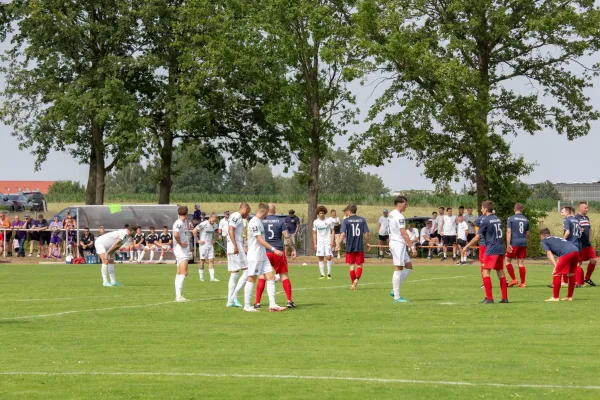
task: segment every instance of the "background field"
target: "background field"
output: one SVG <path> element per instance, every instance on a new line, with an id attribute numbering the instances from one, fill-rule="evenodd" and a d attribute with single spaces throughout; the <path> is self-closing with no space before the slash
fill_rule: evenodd
<path id="1" fill-rule="evenodd" d="M 317 281 L 317 267 L 291 267 L 297 309 L 280 314 L 251 314 L 225 307 L 226 273 L 222 265 L 217 268 L 218 283 L 199 282 L 197 272 L 191 269 L 183 293 L 193 301 L 183 304 L 173 302 L 174 266 L 117 265 L 117 277 L 125 287 L 102 288 L 98 266 L 1 265 L 0 278 L 0 399 L 56 399 L 105 398 L 149 399 L 302 398 L 328 399 L 381 398 L 535 398 L 588 399 L 600 396 L 600 346 L 598 342 L 600 288 L 577 289 L 573 303 L 544 303 L 549 294 L 550 269 L 546 266 L 530 266 L 527 289 L 510 289 L 511 304 L 478 305 L 483 296 L 478 266 L 418 266 L 402 288 L 409 304 L 393 304 L 389 295 L 391 266 L 366 267 L 358 292 L 350 292 L 346 266 L 334 265 L 333 281 Z M 284 303 L 284 295 L 278 292 L 278 302 Z M 496 297 L 499 290 L 494 279 Z"/>

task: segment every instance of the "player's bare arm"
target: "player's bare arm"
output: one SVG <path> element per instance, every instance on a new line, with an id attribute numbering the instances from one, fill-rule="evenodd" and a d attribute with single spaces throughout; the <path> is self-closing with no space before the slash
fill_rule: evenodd
<path id="1" fill-rule="evenodd" d="M 546 252 L 548 260 L 552 263 L 552 264 L 556 269 L 556 263 L 555 258 L 551 251 L 548 251 Z"/>
<path id="2" fill-rule="evenodd" d="M 400 233 L 405 242 L 407 246 L 411 248 L 413 257 L 417 255 L 417 252 L 415 246 L 414 248 L 414 243 L 416 243 L 416 240 L 415 242 L 411 241 L 409 236 L 406 230 L 406 228 L 400 228 Z"/>
<path id="3" fill-rule="evenodd" d="M 476 234 L 474 238 L 462 249 L 463 254 L 467 252 L 467 250 L 475 245 L 479 242 L 480 238 L 480 234 Z"/>
<path id="4" fill-rule="evenodd" d="M 188 242 L 183 242 L 181 241 L 181 237 L 179 233 L 179 232 L 175 231 L 173 236 L 177 244 L 181 246 L 183 248 L 187 248 L 188 246 Z"/>
<path id="5" fill-rule="evenodd" d="M 316 252 L 317 248 L 317 232 L 313 230 L 313 239 L 314 249 Z"/>
<path id="6" fill-rule="evenodd" d="M 262 236 L 263 235 L 257 235 L 255 238 L 259 244 L 267 249 L 270 249 L 272 252 L 278 256 L 280 256 L 284 253 L 283 252 L 277 249 L 266 242 Z"/>
<path id="7" fill-rule="evenodd" d="M 565 230 L 563 237 L 563 239 L 567 240 L 569 238 L 570 234 L 570 230 Z"/>
<path id="8" fill-rule="evenodd" d="M 506 231 L 507 250 L 508 253 L 512 253 L 513 250 L 511 244 L 511 238 L 512 232 L 511 228 L 507 228 Z"/>
<path id="9" fill-rule="evenodd" d="M 291 256 L 293 261 L 297 256 L 297 254 L 295 246 L 288 231 L 287 230 L 283 230 L 283 233 L 282 231 L 285 241 L 286 245 L 291 247 L 292 249 Z"/>
<path id="10" fill-rule="evenodd" d="M 235 239 L 235 229 L 233 226 L 229 226 L 228 229 L 228 236 L 230 239 L 233 246 L 233 254 L 235 255 L 239 254 L 239 250 L 237 246 L 237 242 Z"/>
<path id="11" fill-rule="evenodd" d="M 370 234 L 371 233 L 368 232 L 364 233 L 364 240 L 367 245 L 367 249 L 370 250 L 371 247 L 370 242 Z"/>
<path id="12" fill-rule="evenodd" d="M 111 248 L 107 250 L 107 256 L 109 256 L 115 253 L 121 246 L 123 242 L 123 241 L 120 240 L 116 242 Z"/>
<path id="13" fill-rule="evenodd" d="M 345 232 L 342 232 L 339 236 L 338 241 L 336 247 L 336 251 L 340 251 L 341 247 L 341 243 L 342 243 L 345 237 Z"/>
<path id="14" fill-rule="evenodd" d="M 332 249 L 335 248 L 335 232 L 332 227 L 331 232 L 331 239 L 330 237 L 331 247 Z"/>

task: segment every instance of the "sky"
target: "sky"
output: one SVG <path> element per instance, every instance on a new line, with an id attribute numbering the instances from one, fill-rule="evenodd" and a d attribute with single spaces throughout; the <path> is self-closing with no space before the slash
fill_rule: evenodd
<path id="1" fill-rule="evenodd" d="M 571 141 L 555 132 L 548 130 L 532 136 L 524 134 L 507 138 L 511 143 L 514 154 L 522 154 L 528 162 L 537 164 L 533 173 L 523 178 L 526 183 L 535 183 L 548 180 L 555 182 L 590 182 L 600 180 L 600 172 L 597 167 L 596 154 L 600 146 L 600 122 L 592 122 L 592 128 L 588 136 Z M 0 124 L 0 141 L 2 149 L 2 165 L 14 167 L 0 169 L 0 180 L 72 180 L 86 183 L 88 171 L 87 165 L 80 165 L 66 153 L 51 152 L 39 171 L 34 171 L 34 157 L 26 150 L 19 150 L 19 141 L 12 135 L 9 127 Z M 363 171 L 377 174 L 382 177 L 385 185 L 393 191 L 414 189 L 423 190 L 430 190 L 434 188 L 433 183 L 423 175 L 423 168 L 416 165 L 415 161 L 395 158 L 389 163 L 381 167 L 366 167 Z M 363 121 L 370 106 L 383 90 L 383 86 L 376 89 L 373 82 L 367 82 L 364 87 L 354 83 L 350 86 L 357 99 L 357 107 L 362 111 L 359 120 Z M 600 91 L 591 89 L 588 94 L 594 107 L 600 110 Z M 347 148 L 349 137 L 335 137 L 335 147 Z M 362 122 L 358 125 L 347 127 L 352 132 L 360 132 L 368 129 L 368 123 Z M 588 66 L 600 61 L 600 55 L 585 62 Z M 454 189 L 459 190 L 466 182 L 452 183 Z M 523 92 L 517 82 L 512 82 L 514 91 Z M 274 173 L 281 174 L 282 166 L 274 166 Z M 0 52 L 6 48 L 6 44 L 0 44 Z M 0 89 L 5 85 L 0 75 Z M 600 78 L 596 78 L 595 84 L 600 84 Z M 578 168 L 572 168 L 575 163 Z"/>

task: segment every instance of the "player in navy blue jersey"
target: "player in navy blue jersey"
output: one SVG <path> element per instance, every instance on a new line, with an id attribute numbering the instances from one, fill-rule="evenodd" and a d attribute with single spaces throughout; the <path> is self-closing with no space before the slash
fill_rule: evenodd
<path id="1" fill-rule="evenodd" d="M 566 206 L 561 209 L 561 215 L 564 219 L 563 228 L 564 231 L 563 236 L 564 239 L 573 243 L 578 249 L 581 253 L 582 248 L 581 243 L 581 228 L 578 221 L 574 215 L 574 210 L 571 206 Z M 566 285 L 568 280 L 566 275 L 562 276 Z M 576 283 L 576 287 L 582 287 Z"/>
<path id="2" fill-rule="evenodd" d="M 562 299 L 564 301 L 572 301 L 572 298 L 575 286 L 575 273 L 579 259 L 579 250 L 573 242 L 565 239 L 550 235 L 549 229 L 545 228 L 540 231 L 540 236 L 542 248 L 546 253 L 548 258 L 554 267 L 553 274 L 553 297 L 545 301 L 554 302 L 559 301 L 559 297 L 561 285 L 561 276 L 568 276 L 568 292 L 567 297 Z M 559 257 L 558 261 L 555 260 L 555 256 Z"/>
<path id="3" fill-rule="evenodd" d="M 580 228 L 582 229 L 581 236 L 581 243 L 582 247 L 579 260 L 580 264 L 576 274 L 576 284 L 583 285 L 584 282 L 591 286 L 596 286 L 596 284 L 590 279 L 595 269 L 597 260 L 596 253 L 592 243 L 592 230 L 590 221 L 588 215 L 589 207 L 586 202 L 580 202 L 578 206 L 578 213 L 574 216 L 579 222 Z M 582 265 L 586 261 L 590 261 L 584 278 L 583 275 Z"/>
<path id="4" fill-rule="evenodd" d="M 507 291 L 507 283 L 504 271 L 504 262 L 505 248 L 501 220 L 493 213 L 494 207 L 492 201 L 485 201 L 482 205 L 482 212 L 485 217 L 481 223 L 480 229 L 475 237 L 467 246 L 462 249 L 465 255 L 469 248 L 475 245 L 480 238 L 485 238 L 486 248 L 482 273 L 486 297 L 481 303 L 488 304 L 494 303 L 492 292 L 492 287 L 490 273 L 492 269 L 496 270 L 500 283 L 502 295 L 502 299 L 499 303 L 508 303 Z"/>
<path id="5" fill-rule="evenodd" d="M 370 249 L 369 238 L 369 229 L 365 219 L 356 215 L 357 211 L 357 206 L 353 204 L 348 206 L 350 215 L 342 221 L 341 233 L 336 246 L 336 251 L 340 250 L 341 244 L 346 238 L 346 262 L 350 267 L 350 278 L 352 282 L 351 290 L 356 290 L 360 278 L 362 274 L 362 267 L 364 263 L 364 250 L 363 239 L 367 244 L 367 248 Z"/>
<path id="6" fill-rule="evenodd" d="M 517 203 L 514 207 L 515 215 L 508 218 L 507 225 L 507 254 L 506 252 L 507 262 L 506 267 L 511 279 L 508 288 L 518 284 L 512 263 L 513 258 L 517 260 L 521 282 L 519 287 L 523 288 L 526 287 L 525 281 L 526 277 L 526 270 L 524 264 L 524 260 L 526 256 L 527 242 L 529 235 L 529 221 L 522 213 L 524 208 L 521 203 Z"/>
<path id="7" fill-rule="evenodd" d="M 482 235 L 479 239 L 479 252 L 478 257 L 480 264 L 480 274 L 483 281 L 483 271 L 484 261 L 486 249 L 485 239 Z M 485 217 L 485 215 L 481 215 L 476 218 L 475 225 L 477 227 L 477 231 L 481 228 L 481 224 Z M 474 238 L 479 237 L 476 235 L 467 242 L 471 242 Z M 482 281 L 482 288 L 484 288 Z"/>
<path id="8" fill-rule="evenodd" d="M 280 279 L 287 298 L 287 308 L 295 308 L 296 306 L 292 299 L 292 288 L 288 273 L 288 265 L 286 255 L 284 251 L 284 244 L 283 240 L 285 239 L 286 245 L 290 247 L 292 259 L 296 259 L 296 251 L 295 246 L 287 229 L 285 220 L 276 216 L 276 207 L 274 203 L 269 203 L 268 214 L 262 222 L 265 232 L 265 241 L 272 247 L 282 252 L 282 255 L 278 256 L 269 248 L 267 248 L 267 256 L 276 274 L 280 276 Z M 261 275 L 257 283 L 256 294 L 255 308 L 260 308 L 260 303 L 266 284 L 265 276 Z"/>

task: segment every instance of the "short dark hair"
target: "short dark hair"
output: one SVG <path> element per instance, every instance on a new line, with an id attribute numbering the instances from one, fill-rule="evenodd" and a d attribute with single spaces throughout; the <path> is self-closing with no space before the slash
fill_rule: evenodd
<path id="1" fill-rule="evenodd" d="M 438 208 L 440 209 L 438 210 L 442 210 L 446 209 L 442 206 Z"/>
<path id="2" fill-rule="evenodd" d="M 295 214 L 295 210 L 291 209 L 290 209 L 288 213 L 289 214 Z"/>
<path id="3" fill-rule="evenodd" d="M 448 211 L 452 210 L 452 207 L 449 207 L 445 210 Z"/>
<path id="4" fill-rule="evenodd" d="M 163 229 L 169 229 L 168 226 L 163 226 Z"/>
<path id="5" fill-rule="evenodd" d="M 548 228 L 544 228 L 540 230 L 540 235 L 551 235 L 550 230 Z"/>
<path id="6" fill-rule="evenodd" d="M 85 226 L 87 227 L 84 227 L 84 231 L 87 230 L 89 230 L 89 227 Z"/>
<path id="7" fill-rule="evenodd" d="M 407 197 L 400 195 L 402 196 L 397 196 L 394 200 L 394 206 L 396 206 L 398 204 L 402 204 L 407 203 L 408 200 Z"/>
<path id="8" fill-rule="evenodd" d="M 465 207 L 461 205 L 460 207 L 459 205 L 459 209 L 464 209 Z"/>
<path id="9" fill-rule="evenodd" d="M 348 208 L 351 213 L 352 214 L 356 214 L 357 212 L 357 206 L 354 204 L 350 204 Z"/>
<path id="10" fill-rule="evenodd" d="M 328 211 L 326 207 L 322 205 L 319 205 L 316 209 L 316 213 L 317 215 L 322 212 L 322 213 L 327 214 L 327 210 Z"/>
<path id="11" fill-rule="evenodd" d="M 331 213 L 336 212 L 336 210 L 335 209 L 331 209 L 330 212 Z"/>
<path id="12" fill-rule="evenodd" d="M 563 210 L 563 209 L 567 210 L 570 214 L 573 210 L 570 206 L 564 206 L 560 209 Z"/>
<path id="13" fill-rule="evenodd" d="M 438 213 L 434 211 L 433 213 L 432 211 L 432 215 L 435 214 L 437 215 Z"/>
<path id="14" fill-rule="evenodd" d="M 583 205 L 583 204 L 587 205 L 589 204 L 585 201 L 580 201 L 578 205 Z"/>
<path id="15" fill-rule="evenodd" d="M 179 206 L 178 209 L 178 215 L 180 216 L 187 215 L 188 213 L 188 207 L 186 206 Z"/>
<path id="16" fill-rule="evenodd" d="M 155 230 L 155 227 L 154 226 L 150 226 L 149 229 L 151 230 Z"/>
<path id="17" fill-rule="evenodd" d="M 482 207 L 488 211 L 489 213 L 493 212 L 494 208 L 493 202 L 488 200 L 482 203 Z"/>
<path id="18" fill-rule="evenodd" d="M 520 203 L 516 203 L 514 207 L 514 209 L 520 212 L 521 212 L 525 209 L 524 208 L 523 204 Z"/>

